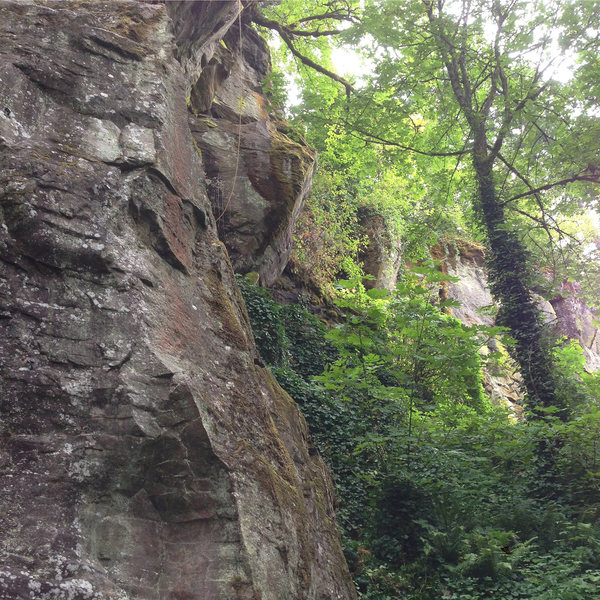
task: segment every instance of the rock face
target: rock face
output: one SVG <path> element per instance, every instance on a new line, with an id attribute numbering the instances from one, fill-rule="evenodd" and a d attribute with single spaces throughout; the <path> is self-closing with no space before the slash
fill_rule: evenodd
<path id="1" fill-rule="evenodd" d="M 452 309 L 454 315 L 467 325 L 480 324 L 493 326 L 494 320 L 490 313 L 481 309 L 494 303 L 488 287 L 487 274 L 484 263 L 484 249 L 469 242 L 458 240 L 454 242 L 437 246 L 432 249 L 432 257 L 442 261 L 443 268 L 449 275 L 458 278 L 458 282 L 449 282 L 445 293 L 448 297 L 461 302 L 460 306 Z M 558 334 L 579 342 L 583 350 L 589 373 L 600 370 L 600 342 L 592 311 L 578 295 L 579 289 L 577 284 L 565 283 L 559 293 L 549 302 L 539 298 L 538 303 L 548 323 L 555 328 Z M 517 402 L 521 399 L 518 375 L 509 368 L 505 373 L 486 372 L 486 389 L 493 399 Z"/>
<path id="2" fill-rule="evenodd" d="M 371 275 L 373 279 L 365 281 L 365 287 L 392 290 L 396 287 L 399 270 L 402 264 L 402 250 L 400 242 L 392 233 L 383 216 L 371 210 L 360 208 L 358 214 L 358 219 L 365 236 L 367 244 L 360 257 L 365 273 Z"/>
<path id="3" fill-rule="evenodd" d="M 482 325 L 493 326 L 495 322 L 491 312 L 485 310 L 485 307 L 491 307 L 494 302 L 488 286 L 484 249 L 477 245 L 460 239 L 449 243 L 439 244 L 431 249 L 432 258 L 441 261 L 443 272 L 458 279 L 448 283 L 442 294 L 461 303 L 452 309 L 452 314 L 466 325 Z M 516 366 L 505 351 L 493 339 L 488 347 L 483 347 L 480 352 L 487 356 L 490 352 L 500 350 L 504 352 L 504 364 L 501 369 L 489 364 L 483 371 L 485 389 L 492 400 L 498 403 L 506 403 L 516 408 L 522 400 L 521 381 Z"/>
<path id="4" fill-rule="evenodd" d="M 197 86 L 227 31 L 237 28 L 238 1 L 164 3 L 123 0 L 116 2 L 5 0 L 0 3 L 0 318 L 2 325 L 0 340 L 0 599 L 228 600 L 343 599 L 355 597 L 341 549 L 332 509 L 332 487 L 324 465 L 309 445 L 305 424 L 295 404 L 260 365 L 226 250 L 219 240 L 206 189 L 205 173 L 190 132 L 186 99 L 193 93 L 211 95 Z M 235 143 L 219 123 L 220 143 Z M 247 127 L 270 127 L 253 119 Z"/>
<path id="5" fill-rule="evenodd" d="M 467 324 L 494 324 L 493 318 L 488 314 L 480 312 L 483 307 L 491 305 L 493 300 L 488 288 L 487 275 L 484 264 L 484 253 L 482 248 L 470 243 L 459 240 L 453 244 L 436 247 L 433 251 L 434 258 L 442 259 L 448 274 L 457 277 L 460 281 L 449 283 L 447 293 L 449 297 L 461 302 L 461 306 L 453 309 L 453 314 Z M 579 342 L 585 356 L 588 370 L 592 372 L 600 370 L 600 343 L 598 329 L 594 323 L 595 315 L 580 296 L 580 286 L 576 283 L 564 282 L 557 293 L 549 302 L 538 297 L 539 305 L 549 324 L 554 327 L 558 334 Z"/>
<path id="6" fill-rule="evenodd" d="M 494 325 L 494 317 L 480 310 L 487 306 L 491 306 L 494 302 L 488 287 L 487 274 L 485 267 L 485 259 L 484 248 L 471 243 L 459 240 L 448 243 L 440 243 L 431 249 L 432 258 L 441 261 L 442 268 L 445 273 L 459 280 L 448 282 L 444 292 L 447 297 L 460 302 L 460 306 L 452 308 L 452 314 L 467 325 Z"/>
<path id="7" fill-rule="evenodd" d="M 270 57 L 265 41 L 240 21 L 232 27 L 211 54 L 204 54 L 205 66 L 200 77 L 191 90 L 190 101 L 191 108 L 190 125 L 194 139 L 203 156 L 209 182 L 208 189 L 220 237 L 224 242 L 235 270 L 244 273 L 255 271 L 259 273 L 262 285 L 271 285 L 278 279 L 288 261 L 292 242 L 292 231 L 310 188 L 316 161 L 316 153 L 305 144 L 294 141 L 286 135 L 287 127 L 284 121 L 274 114 L 269 114 L 270 107 L 261 89 L 270 70 Z"/>
<path id="8" fill-rule="evenodd" d="M 559 330 L 569 338 L 578 341 L 583 350 L 588 372 L 595 372 L 600 370 L 600 337 L 598 333 L 598 328 L 595 323 L 595 315 L 586 303 L 580 297 L 580 286 L 576 283 L 564 282 L 555 297 L 551 299 L 549 303 Z"/>

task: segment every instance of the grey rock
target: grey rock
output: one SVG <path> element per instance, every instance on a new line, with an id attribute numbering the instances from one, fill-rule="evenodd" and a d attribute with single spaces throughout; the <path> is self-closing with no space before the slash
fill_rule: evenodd
<path id="1" fill-rule="evenodd" d="M 273 285 L 287 265 L 291 249 L 293 228 L 305 203 L 316 165 L 316 152 L 300 140 L 292 140 L 288 125 L 273 112 L 262 91 L 262 84 L 270 69 L 270 58 L 265 42 L 252 30 L 236 22 L 225 37 L 223 44 L 217 44 L 190 93 L 190 127 L 198 149 L 201 153 L 209 181 L 208 192 L 217 222 L 219 236 L 226 246 L 234 268 L 239 273 L 258 272 L 263 285 Z"/>
<path id="2" fill-rule="evenodd" d="M 368 289 L 372 288 L 383 289 L 390 291 L 394 290 L 397 283 L 398 274 L 403 260 L 400 240 L 390 231 L 389 226 L 383 216 L 372 209 L 361 208 L 358 212 L 359 224 L 366 240 L 366 244 L 359 257 L 363 265 L 365 274 L 369 275 L 373 278 L 365 280 L 365 287 Z"/>
<path id="3" fill-rule="evenodd" d="M 459 279 L 454 282 L 449 282 L 443 293 L 448 297 L 461 303 L 452 309 L 452 314 L 468 325 L 495 325 L 493 312 L 485 309 L 495 307 L 494 300 L 489 289 L 483 248 L 468 242 L 458 240 L 452 243 L 440 244 L 432 249 L 432 256 L 442 261 L 442 269 L 448 274 Z M 548 301 L 537 295 L 533 295 L 547 325 L 559 335 L 577 341 L 581 346 L 586 362 L 586 371 L 593 372 L 600 370 L 600 347 L 593 312 L 579 296 L 579 285 L 565 282 L 552 300 Z M 522 401 L 521 379 L 517 371 L 516 365 L 506 357 L 506 366 L 503 372 L 495 372 L 489 369 L 484 373 L 486 390 L 494 400 L 515 405 Z M 483 348 L 482 353 L 499 350 L 495 341 L 489 349 Z"/>
<path id="4" fill-rule="evenodd" d="M 306 425 L 296 405 L 279 387 L 268 371 L 255 365 L 256 350 L 226 249 L 217 237 L 203 167 L 190 132 L 186 100 L 202 66 L 235 20 L 237 2 L 102 2 L 22 0 L 0 3 L 0 142 L 0 600 L 125 600 L 227 600 L 344 599 L 356 597 L 342 553 L 333 511 L 332 485 L 322 460 L 308 451 Z"/>

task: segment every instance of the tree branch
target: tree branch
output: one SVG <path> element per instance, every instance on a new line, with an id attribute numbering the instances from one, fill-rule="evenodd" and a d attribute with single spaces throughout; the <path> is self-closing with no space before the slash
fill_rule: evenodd
<path id="1" fill-rule="evenodd" d="M 526 178 L 515 168 L 513 164 L 508 161 L 499 151 L 497 156 L 500 160 L 507 168 L 507 169 L 523 182 L 529 189 L 531 193 L 534 193 L 534 188 Z"/>
<path id="2" fill-rule="evenodd" d="M 300 25 L 309 22 L 316 20 L 322 20 L 329 19 L 341 21 L 352 21 L 352 16 L 333 12 L 331 13 L 327 13 L 315 15 L 311 15 L 303 18 L 293 23 L 288 26 L 290 29 L 294 29 Z"/>
<path id="3" fill-rule="evenodd" d="M 288 25 L 289 29 L 293 29 L 300 25 L 311 21 L 331 19 L 332 20 L 355 22 L 358 20 L 355 15 L 355 11 L 346 2 L 346 6 L 345 10 L 341 8 L 333 8 L 329 11 L 321 14 L 311 15 L 302 18 L 295 22 Z"/>
<path id="4" fill-rule="evenodd" d="M 585 182 L 600 183 L 600 173 L 597 174 L 592 172 L 593 173 L 589 175 L 583 174 L 575 175 L 555 182 L 549 183 L 526 192 L 516 195 L 509 199 L 501 203 L 504 206 L 518 199 L 537 194 L 544 191 L 557 187 L 562 187 L 575 182 Z"/>
<path id="5" fill-rule="evenodd" d="M 395 147 L 421 155 L 433 157 L 445 157 L 462 156 L 471 152 L 471 149 L 464 149 L 459 151 L 445 152 L 434 152 L 422 150 L 416 148 L 401 144 L 397 142 L 380 137 L 362 130 L 353 125 L 350 125 L 356 133 L 360 134 L 361 138 L 374 143 Z M 352 131 L 348 133 L 352 135 Z"/>
<path id="6" fill-rule="evenodd" d="M 309 31 L 301 30 L 288 30 L 288 31 L 292 36 L 297 37 L 313 37 L 315 38 L 320 37 L 337 35 L 343 32 L 343 30 L 313 30 Z"/>
<path id="7" fill-rule="evenodd" d="M 567 237 L 573 241 L 578 242 L 577 238 L 561 229 L 558 225 L 549 225 L 543 218 L 541 219 L 521 209 L 511 206 L 509 209 L 522 215 L 539 224 L 544 230 L 548 236 L 549 239 L 552 243 L 553 239 L 550 231 L 553 230 L 561 237 Z"/>
<path id="8" fill-rule="evenodd" d="M 494 10 L 497 21 L 497 27 L 493 45 L 494 57 L 494 68 L 491 74 L 491 80 L 490 91 L 482 106 L 481 111 L 485 118 L 489 117 L 489 113 L 497 92 L 498 83 L 498 79 L 500 79 L 503 95 L 506 102 L 508 99 L 508 86 L 505 74 L 501 63 L 500 42 L 501 35 L 503 31 L 503 26 L 505 18 L 497 9 L 497 5 L 494 5 Z"/>
<path id="9" fill-rule="evenodd" d="M 527 95 L 518 102 L 513 109 L 506 108 L 502 124 L 494 144 L 490 152 L 489 159 L 491 161 L 495 159 L 500 151 L 511 124 L 516 114 L 522 110 L 526 105 L 528 101 L 534 101 L 537 97 L 541 95 L 548 85 L 547 83 L 535 89 L 532 88 L 536 83 L 535 78 L 530 90 Z M 505 85 L 505 81 L 502 80 L 503 89 Z"/>
<path id="10" fill-rule="evenodd" d="M 308 57 L 299 52 L 295 47 L 292 40 L 292 36 L 298 35 L 298 32 L 293 31 L 282 25 L 276 21 L 266 18 L 258 13 L 253 16 L 253 22 L 260 26 L 273 30 L 278 32 L 281 38 L 288 47 L 293 55 L 297 58 L 305 65 L 339 83 L 345 87 L 348 97 L 354 90 L 352 84 L 342 77 L 320 65 Z"/>

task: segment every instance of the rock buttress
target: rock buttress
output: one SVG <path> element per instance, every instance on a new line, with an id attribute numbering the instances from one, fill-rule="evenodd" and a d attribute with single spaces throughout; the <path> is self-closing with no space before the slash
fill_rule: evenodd
<path id="1" fill-rule="evenodd" d="M 245 600 L 345 599 L 354 597 L 333 515 L 331 483 L 321 459 L 308 450 L 306 426 L 295 404 L 256 362 L 256 352 L 226 251 L 218 240 L 205 185 L 205 176 L 189 130 L 186 98 L 210 51 L 235 20 L 238 2 L 60 2 L 4 1 L 0 3 L 0 318 L 0 600 L 46 599 Z"/>
<path id="2" fill-rule="evenodd" d="M 244 273 L 255 271 L 259 273 L 261 283 L 270 287 L 279 278 L 288 261 L 292 243 L 292 232 L 309 192 L 316 164 L 316 152 L 301 141 L 295 141 L 288 136 L 289 126 L 274 113 L 262 90 L 265 79 L 271 71 L 270 56 L 265 42 L 247 23 L 248 16 L 244 11 L 224 37 L 223 41 L 202 54 L 200 75 L 192 85 L 189 98 L 191 112 L 190 125 L 195 142 L 203 158 L 209 184 L 207 190 L 213 206 L 220 238 L 225 243 L 235 270 Z"/>

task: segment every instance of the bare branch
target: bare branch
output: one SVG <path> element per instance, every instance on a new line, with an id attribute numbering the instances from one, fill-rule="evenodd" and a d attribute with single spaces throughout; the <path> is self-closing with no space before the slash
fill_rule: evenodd
<path id="1" fill-rule="evenodd" d="M 467 51 L 467 25 L 471 10 L 471 5 L 470 0 L 463 0 L 463 11 L 461 19 L 462 23 L 461 27 L 462 31 L 458 63 L 461 75 L 462 88 L 471 105 L 473 96 L 471 87 L 471 83 L 466 63 Z M 458 34 L 459 26 L 458 22 L 456 29 Z"/>
<path id="2" fill-rule="evenodd" d="M 341 21 L 352 21 L 352 17 L 339 13 L 331 12 L 333 13 L 326 13 L 308 16 L 301 19 L 289 25 L 289 29 L 294 29 L 303 24 L 309 22 L 316 20 L 322 20 L 329 19 Z"/>
<path id="3" fill-rule="evenodd" d="M 308 57 L 299 52 L 294 45 L 291 36 L 296 35 L 296 32 L 291 31 L 286 27 L 276 21 L 266 18 L 258 13 L 253 16 L 253 21 L 258 25 L 278 32 L 281 38 L 286 44 L 294 56 L 301 61 L 305 65 L 339 83 L 345 87 L 348 97 L 354 90 L 352 84 L 342 77 L 320 65 Z"/>
<path id="4" fill-rule="evenodd" d="M 556 138 L 552 136 L 547 133 L 538 125 L 536 121 L 532 120 L 532 125 L 538 130 L 541 135 L 543 140 L 546 141 L 551 140 L 549 141 L 555 142 Z"/>
<path id="5" fill-rule="evenodd" d="M 571 177 L 562 179 L 554 182 L 543 185 L 529 191 L 514 196 L 506 201 L 502 202 L 503 207 L 516 200 L 558 187 L 563 187 L 571 183 L 580 182 L 585 182 L 600 183 L 600 173 L 585 174 L 585 173 L 573 175 Z"/>
<path id="6" fill-rule="evenodd" d="M 471 98 L 465 95 L 465 91 L 461 84 L 461 77 L 458 62 L 456 56 L 456 48 L 454 44 L 438 25 L 440 24 L 440 19 L 434 15 L 432 2 L 429 0 L 421 0 L 424 5 L 434 38 L 435 39 L 443 61 L 449 76 L 450 83 L 454 94 L 461 108 L 469 121 L 471 126 L 472 112 Z M 442 10 L 442 4 L 438 1 L 438 10 Z"/>
<path id="7" fill-rule="evenodd" d="M 502 184 L 500 192 L 500 196 L 502 196 L 508 179 L 509 174 L 512 173 L 510 169 L 520 152 L 526 136 L 531 128 L 531 124 L 527 124 L 525 130 L 518 140 L 518 141 L 514 150 L 513 157 L 512 161 L 510 161 L 499 154 L 498 156 L 500 159 L 508 168 L 506 175 Z M 528 166 L 530 164 L 528 161 Z"/>
<path id="8" fill-rule="evenodd" d="M 317 20 L 324 20 L 328 19 L 342 21 L 356 22 L 355 10 L 346 2 L 345 8 L 339 7 L 336 8 L 334 2 L 330 2 L 327 6 L 326 12 L 321 14 L 311 15 L 302 18 L 295 22 L 288 25 L 289 29 L 293 29 L 304 23 L 305 23 Z"/>
<path id="9" fill-rule="evenodd" d="M 507 169 L 522 181 L 529 189 L 534 194 L 534 188 L 526 178 L 518 171 L 514 165 L 507 160 L 499 151 L 497 156 L 500 160 L 507 168 Z"/>

